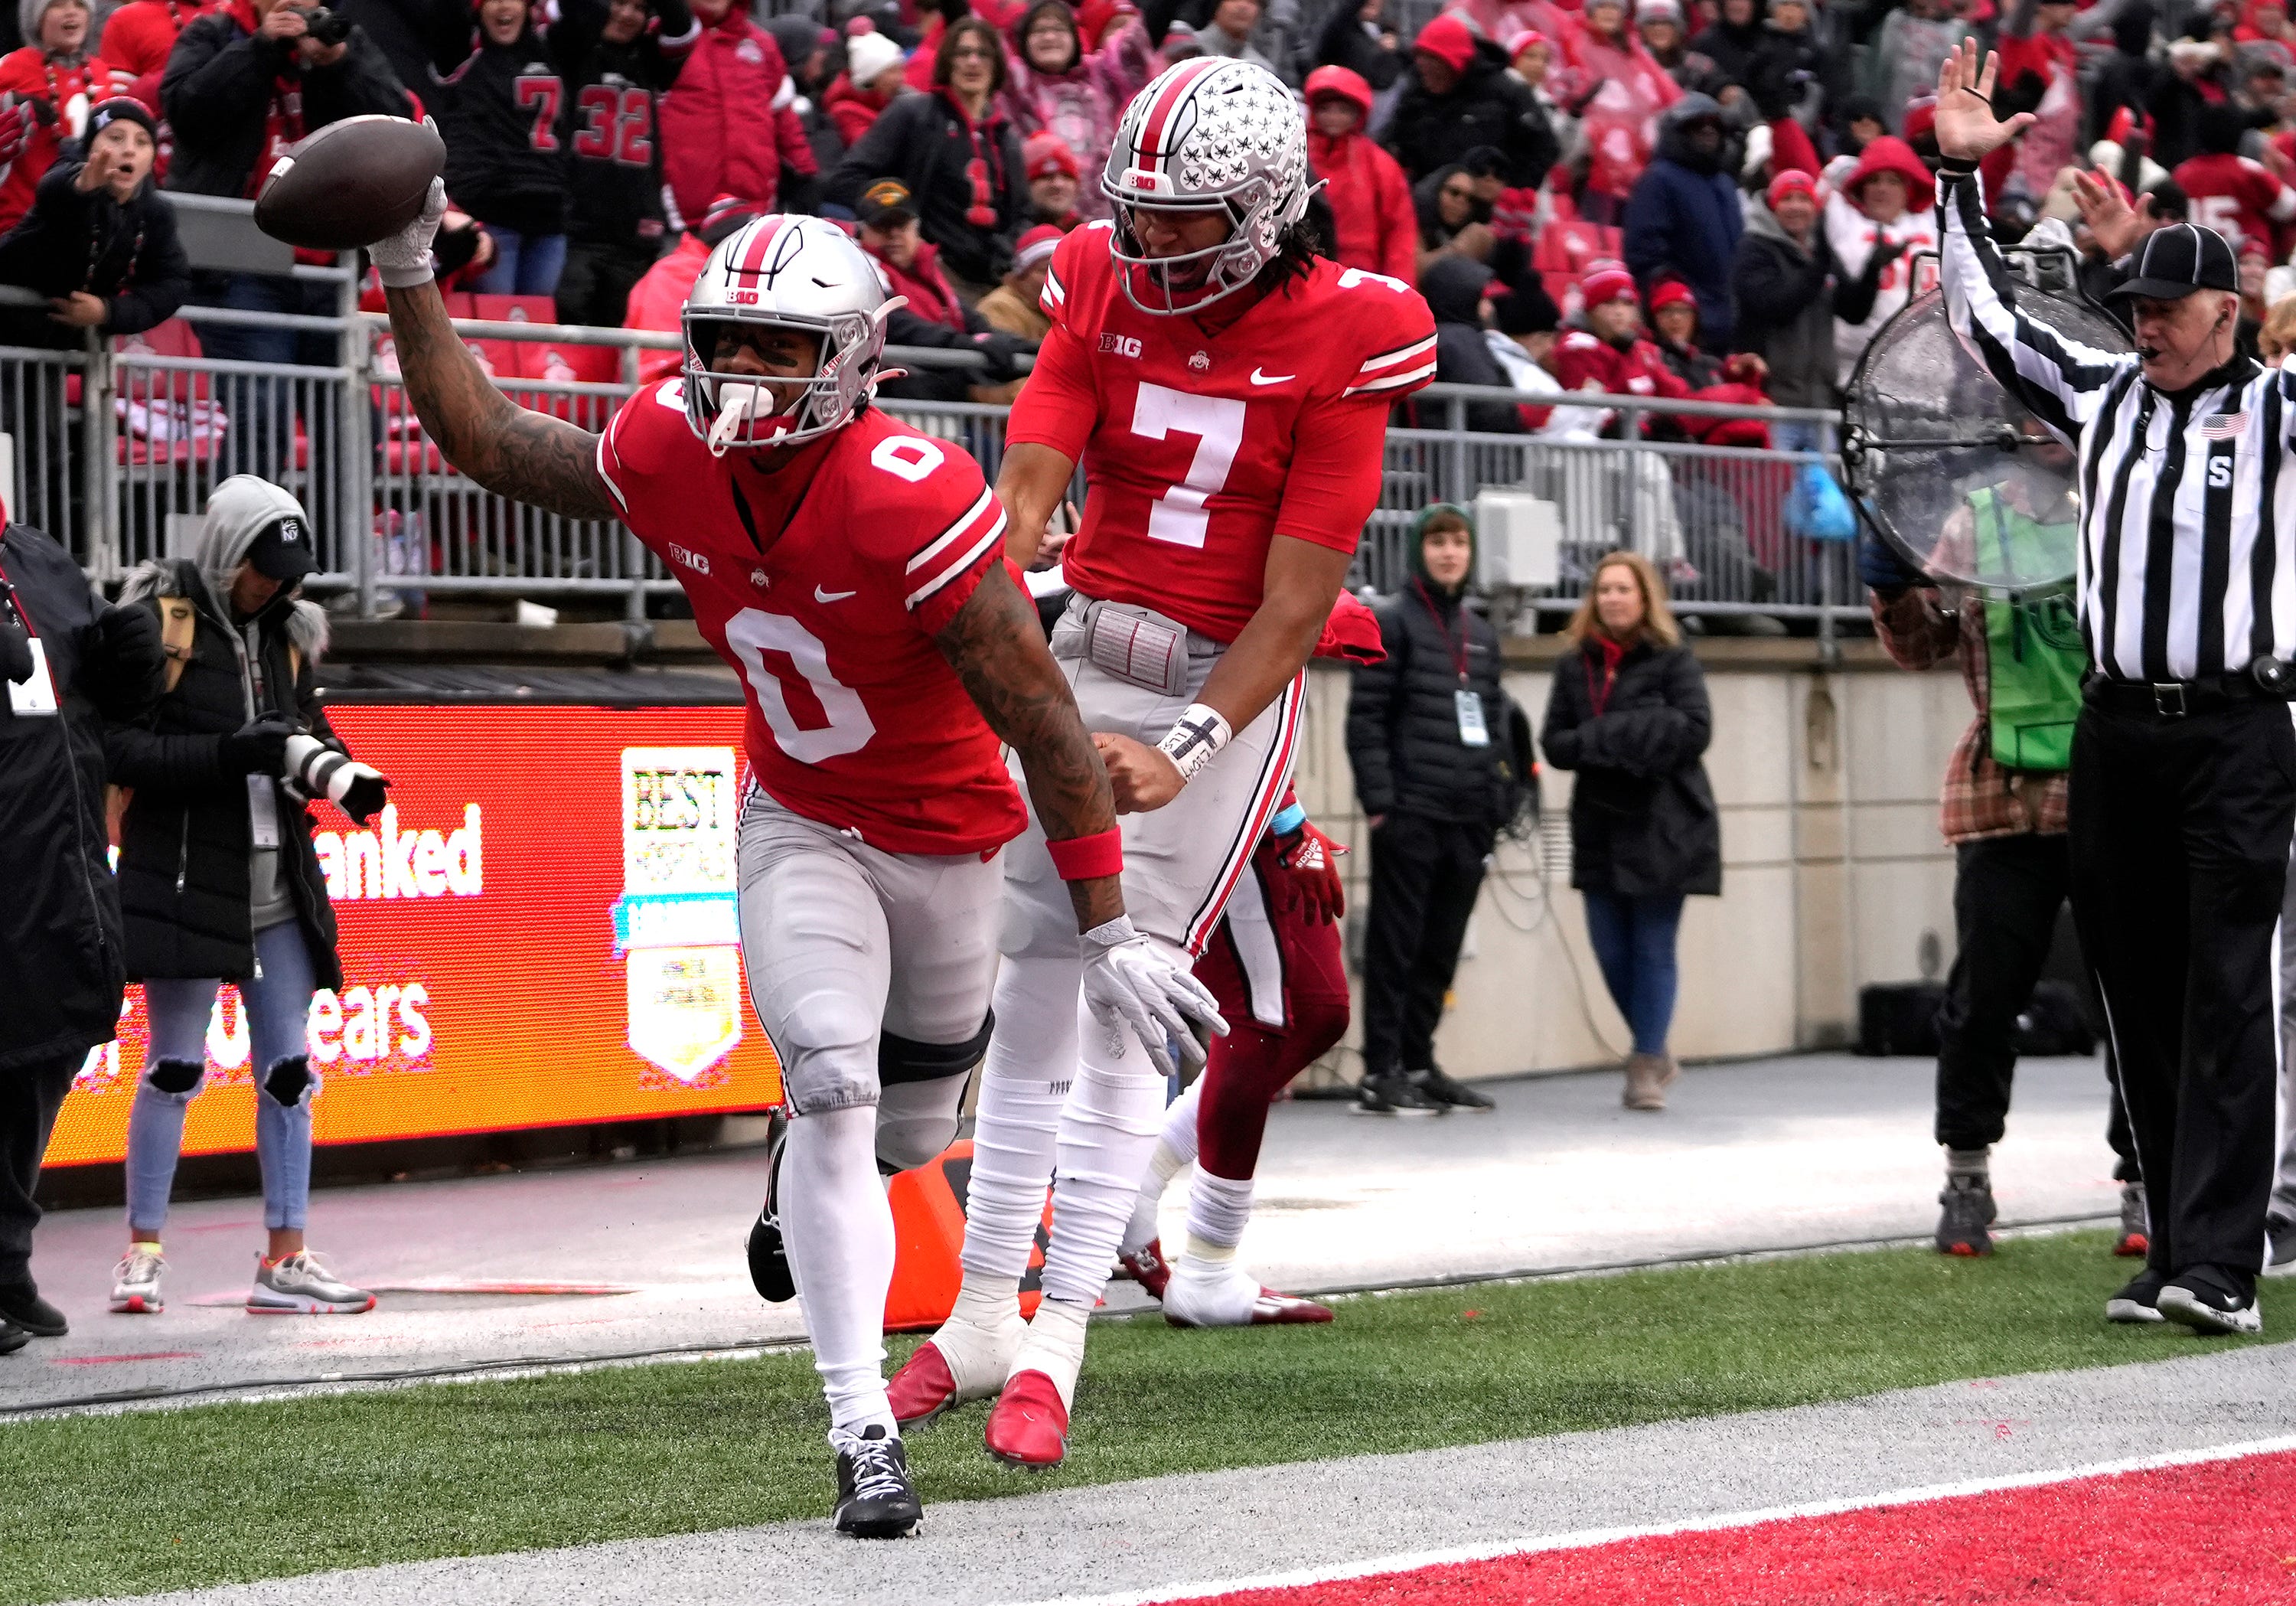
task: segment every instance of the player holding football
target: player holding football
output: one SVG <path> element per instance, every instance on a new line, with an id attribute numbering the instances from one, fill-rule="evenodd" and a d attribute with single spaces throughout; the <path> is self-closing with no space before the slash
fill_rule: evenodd
<path id="1" fill-rule="evenodd" d="M 1211 58 L 1175 65 L 1139 94 L 1123 115 L 1102 183 L 1116 218 L 1069 235 L 1054 256 L 1041 300 L 1053 325 L 1012 416 L 997 486 L 1015 558 L 1034 560 L 1079 458 L 1089 482 L 1083 523 L 1062 556 L 1074 595 L 1052 641 L 1107 766 L 1122 818 L 1127 905 L 1139 928 L 1177 965 L 1200 951 L 1281 801 L 1292 770 L 1308 660 L 1378 497 L 1388 405 L 1433 375 L 1435 337 L 1430 310 L 1410 285 L 1319 259 L 1301 226 L 1309 195 L 1303 118 L 1278 78 L 1257 64 Z M 993 1040 L 980 1092 L 961 1289 L 951 1318 L 897 1375 L 890 1394 L 905 1423 L 1002 1391 L 985 1429 L 992 1455 L 1029 1468 L 1061 1461 L 1088 1314 L 1105 1284 L 1157 1134 L 1164 1092 L 1152 1059 L 1078 1009 L 1080 947 L 1064 921 L 1041 817 L 1006 853 L 1008 911 Z M 1016 1298 L 1048 1182 L 1057 1176 L 1038 1312 L 1024 1324 Z M 1230 1261 L 1185 1294 L 1210 1315 L 1256 1303 L 1259 1286 Z"/>
<path id="2" fill-rule="evenodd" d="M 894 1229 L 878 1172 L 923 1164 L 954 1139 L 965 1076 L 986 1042 L 1004 889 L 999 848 L 1034 820 L 1029 847 L 1069 910 L 1067 940 L 1096 1030 L 1143 1043 L 1136 1063 L 1167 1063 L 1167 1034 L 1200 1057 L 1197 1031 L 1225 1031 L 1208 993 L 1126 917 L 1111 786 L 1037 622 L 1004 560 L 1004 516 L 968 455 L 898 424 L 871 406 L 890 301 L 869 259 L 840 229 L 816 218 L 765 217 L 716 248 L 685 302 L 683 375 L 641 389 L 598 436 L 513 404 L 497 391 L 455 334 L 431 277 L 429 250 L 444 200 L 436 185 L 425 217 L 371 251 L 385 285 L 402 375 L 424 429 L 458 469 L 487 489 L 576 519 L 620 519 L 679 576 L 704 637 L 744 676 L 750 777 L 739 833 L 739 927 L 751 997 L 782 1066 L 791 1123 L 777 1193 L 779 1223 L 830 1406 L 838 1466 L 837 1527 L 862 1537 L 905 1535 L 922 1516 L 882 1380 L 882 1320 L 894 1259 Z M 1034 807 L 1025 811 L 999 753 L 1012 747 Z"/>

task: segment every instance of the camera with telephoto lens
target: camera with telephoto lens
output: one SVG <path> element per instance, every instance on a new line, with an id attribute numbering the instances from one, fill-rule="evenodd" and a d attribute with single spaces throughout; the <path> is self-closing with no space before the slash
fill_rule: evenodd
<path id="1" fill-rule="evenodd" d="M 322 46 L 331 47 L 346 43 L 353 26 L 351 19 L 324 5 L 304 12 L 307 36 Z"/>

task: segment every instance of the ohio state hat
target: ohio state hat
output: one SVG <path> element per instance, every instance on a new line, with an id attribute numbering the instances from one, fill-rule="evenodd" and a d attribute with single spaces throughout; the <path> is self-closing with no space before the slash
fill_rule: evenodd
<path id="1" fill-rule="evenodd" d="M 2146 299 L 2176 300 L 2206 290 L 2237 292 L 2239 286 L 2237 261 L 2226 240 L 2211 229 L 2187 222 L 2158 228 L 2144 241 L 2131 278 L 2108 293 L 2107 300 Z"/>

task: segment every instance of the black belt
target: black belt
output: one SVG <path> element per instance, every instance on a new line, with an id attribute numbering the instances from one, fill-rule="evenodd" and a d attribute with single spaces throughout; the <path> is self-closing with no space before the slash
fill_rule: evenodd
<path id="1" fill-rule="evenodd" d="M 2238 704 L 2267 701 L 2287 702 L 2296 697 L 2296 667 L 2278 659 L 2257 660 L 2248 670 L 2183 681 L 2142 682 L 2114 680 L 2101 676 L 2092 677 L 2085 687 L 2087 697 L 2103 706 L 2123 712 L 2147 712 L 2163 718 L 2180 718 L 2194 714 L 2220 712 Z"/>

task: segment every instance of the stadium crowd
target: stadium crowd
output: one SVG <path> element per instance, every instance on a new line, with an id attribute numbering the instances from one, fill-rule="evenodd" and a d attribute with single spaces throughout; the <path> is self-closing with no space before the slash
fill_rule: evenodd
<path id="1" fill-rule="evenodd" d="M 909 304 L 892 334 L 897 345 L 974 348 L 986 363 L 906 380 L 911 396 L 1002 400 L 1044 325 L 1032 303 L 1052 243 L 1108 210 L 1097 182 L 1124 103 L 1164 63 L 1201 54 L 1268 65 L 1300 95 L 1327 243 L 1346 265 L 1419 284 L 1441 321 L 1444 381 L 1827 406 L 1872 335 L 1914 291 L 1912 256 L 1934 243 L 1932 96 L 1939 62 L 1966 37 L 2003 53 L 2003 111 L 2032 111 L 2032 131 L 1988 161 L 1988 193 L 2005 238 L 2054 222 L 2107 274 L 2079 225 L 2070 174 L 2086 165 L 2151 198 L 2150 217 L 2217 226 L 2242 253 L 2245 337 L 2253 345 L 2296 241 L 2296 35 L 2282 1 L 1849 0 L 1460 0 L 1429 16 L 1393 0 L 816 0 L 817 9 L 755 15 L 734 0 L 234 0 L 211 6 L 184 0 L 24 0 L 0 21 L 0 276 L 54 298 L 53 315 L 11 311 L 12 340 L 75 343 L 86 326 L 127 335 L 186 301 L 292 313 L 323 286 L 188 270 L 152 189 L 251 195 L 280 151 L 309 129 L 364 111 L 436 117 L 447 140 L 452 215 L 440 248 L 454 289 L 553 299 L 561 322 L 667 329 L 710 243 L 767 210 L 815 212 L 851 228 Z M 1640 427 L 1666 438 L 1810 448 L 1816 426 L 1653 416 Z M 1489 405 L 1471 413 L 1478 430 L 1562 436 L 1620 429 L 1589 409 Z M 209 355 L 290 361 L 310 334 L 245 326 L 207 330 Z M 94 134 L 126 122 L 150 136 L 149 157 L 91 166 Z"/>

